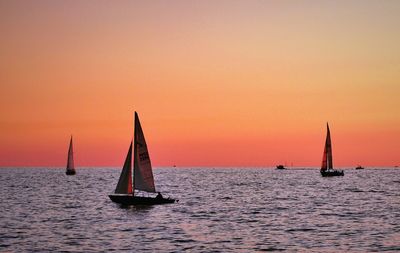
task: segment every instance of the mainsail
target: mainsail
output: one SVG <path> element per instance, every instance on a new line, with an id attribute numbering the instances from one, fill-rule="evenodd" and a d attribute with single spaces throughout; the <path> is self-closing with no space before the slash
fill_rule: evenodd
<path id="1" fill-rule="evenodd" d="M 328 123 L 327 124 L 327 133 L 325 145 L 322 162 L 321 171 L 324 171 L 333 169 L 332 150 L 331 140 L 330 135 L 330 131 Z"/>
<path id="2" fill-rule="evenodd" d="M 150 159 L 145 139 L 141 126 L 138 115 L 135 111 L 135 124 L 134 143 L 135 147 L 134 148 L 134 189 L 140 190 L 148 192 L 156 192 Z"/>
<path id="3" fill-rule="evenodd" d="M 126 157 L 124 165 L 116 188 L 115 193 L 120 194 L 132 194 L 132 146 L 132 142 L 131 142 L 128 153 Z"/>
<path id="4" fill-rule="evenodd" d="M 68 152 L 67 165 L 66 170 L 69 171 L 75 171 L 74 161 L 73 156 L 73 149 L 72 136 L 71 136 L 69 148 Z"/>

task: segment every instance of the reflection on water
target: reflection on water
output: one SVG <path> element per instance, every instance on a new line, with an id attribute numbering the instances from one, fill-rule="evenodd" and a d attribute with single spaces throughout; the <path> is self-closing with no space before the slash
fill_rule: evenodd
<path id="1" fill-rule="evenodd" d="M 200 252 L 239 252 L 280 250 L 313 252 L 330 251 L 400 251 L 400 173 L 395 169 L 347 170 L 344 177 L 322 178 L 317 170 L 231 169 L 189 169 L 169 168 L 155 169 L 156 185 L 163 195 L 178 198 L 180 203 L 157 206 L 124 207 L 111 202 L 107 195 L 113 191 L 119 176 L 120 169 L 99 168 L 95 169 L 79 169 L 77 176 L 65 176 L 64 169 L 0 169 L 0 251 L 40 251 L 68 251 L 77 252 L 118 251 L 139 252 L 146 251 L 179 252 L 183 251 Z"/>

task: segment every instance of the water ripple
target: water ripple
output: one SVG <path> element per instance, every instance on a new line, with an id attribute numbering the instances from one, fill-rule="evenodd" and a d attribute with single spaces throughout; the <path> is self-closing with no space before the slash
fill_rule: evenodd
<path id="1" fill-rule="evenodd" d="M 394 252 L 400 250 L 400 195 L 399 190 L 400 174 L 395 170 L 383 170 L 346 171 L 345 177 L 331 178 L 322 178 L 317 170 L 293 170 L 279 171 L 268 169 L 217 169 L 201 168 L 189 169 L 167 168 L 154 170 L 158 190 L 170 196 L 179 198 L 180 202 L 176 204 L 150 207 L 122 207 L 111 202 L 107 196 L 114 188 L 119 176 L 119 169 L 98 168 L 79 169 L 77 176 L 67 177 L 61 169 L 0 169 L 0 252 L 46 252 L 50 251 L 65 252 L 158 252 L 256 252 L 273 251 L 304 252 L 379 252 L 383 251 Z"/>

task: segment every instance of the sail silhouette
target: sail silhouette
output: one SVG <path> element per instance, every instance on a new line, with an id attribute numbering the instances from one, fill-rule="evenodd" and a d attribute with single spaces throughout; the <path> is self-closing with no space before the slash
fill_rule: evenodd
<path id="1" fill-rule="evenodd" d="M 175 199 L 166 198 L 162 197 L 161 193 L 158 193 L 157 197 L 139 196 L 135 194 L 135 190 L 139 192 L 155 193 L 156 191 L 152 169 L 150 157 L 141 124 L 137 113 L 135 111 L 135 120 L 134 125 L 135 125 L 133 145 L 133 155 L 132 152 L 132 141 L 131 143 L 120 175 L 119 180 L 114 193 L 109 195 L 110 199 L 114 202 L 126 205 L 148 205 L 159 204 L 174 203 Z M 132 156 L 133 158 L 133 167 L 132 164 Z"/>
<path id="2" fill-rule="evenodd" d="M 73 149 L 73 142 L 72 137 L 71 135 L 70 141 L 68 153 L 67 163 L 66 170 L 66 175 L 75 175 L 76 173 L 75 166 L 74 166 Z"/>
<path id="3" fill-rule="evenodd" d="M 343 170 L 334 170 L 333 167 L 333 163 L 332 148 L 330 131 L 328 123 L 327 124 L 327 132 L 324 149 L 322 163 L 320 171 L 321 175 L 325 177 L 328 176 L 343 176 L 344 174 Z"/>

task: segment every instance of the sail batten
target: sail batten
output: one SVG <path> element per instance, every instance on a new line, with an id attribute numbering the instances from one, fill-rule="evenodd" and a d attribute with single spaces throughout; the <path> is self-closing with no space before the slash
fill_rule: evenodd
<path id="1" fill-rule="evenodd" d="M 139 119 L 138 115 L 135 111 L 135 121 L 134 146 L 135 144 L 134 153 L 134 189 L 149 192 L 156 192 L 149 153 L 142 128 Z"/>

